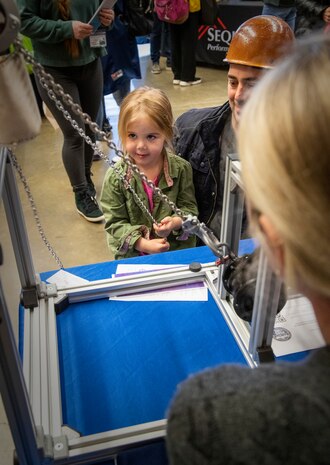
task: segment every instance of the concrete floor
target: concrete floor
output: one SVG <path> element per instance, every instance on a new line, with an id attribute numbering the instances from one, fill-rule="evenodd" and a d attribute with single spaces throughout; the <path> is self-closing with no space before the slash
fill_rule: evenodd
<path id="1" fill-rule="evenodd" d="M 73 266 L 102 262 L 112 259 L 107 248 L 103 225 L 90 223 L 85 220 L 76 212 L 73 194 L 61 160 L 62 134 L 54 129 L 45 118 L 38 138 L 17 147 L 16 155 L 27 180 L 36 205 L 39 217 L 47 238 L 66 268 Z M 134 88 L 146 85 L 163 89 L 167 94 L 172 104 L 175 118 L 188 109 L 198 107 L 216 106 L 226 101 L 226 71 L 222 69 L 199 67 L 196 74 L 204 79 L 201 85 L 184 88 L 172 85 L 173 74 L 165 69 L 165 61 L 160 62 L 163 69 L 160 75 L 152 75 L 148 46 L 141 47 L 141 66 L 143 78 L 132 82 Z M 0 274 L 15 333 L 17 338 L 17 313 L 20 289 L 19 280 L 15 265 L 15 261 L 5 217 L 3 205 L 0 205 L 0 240 L 4 257 L 4 265 L 0 267 Z M 36 273 L 58 269 L 57 264 L 40 237 L 37 229 L 32 210 L 21 182 L 17 180 Z M 14 447 L 6 416 L 0 398 L 0 465 L 12 465 Z M 117 144 L 118 136 L 116 127 L 118 119 L 118 108 L 111 97 L 106 97 L 107 114 L 113 127 L 113 139 Z M 98 193 L 100 193 L 103 177 L 109 165 L 104 160 L 93 163 L 94 182 Z M 107 147 L 103 145 L 104 152 L 107 153 Z"/>

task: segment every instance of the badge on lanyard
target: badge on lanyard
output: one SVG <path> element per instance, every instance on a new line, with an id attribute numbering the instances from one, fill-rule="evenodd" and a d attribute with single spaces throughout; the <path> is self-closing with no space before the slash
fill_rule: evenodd
<path id="1" fill-rule="evenodd" d="M 123 76 L 123 71 L 124 70 L 120 69 L 119 70 L 111 74 L 111 77 L 113 81 L 115 81 Z"/>
<path id="2" fill-rule="evenodd" d="M 105 47 L 107 45 L 106 34 L 104 31 L 96 31 L 96 32 L 92 34 L 89 38 L 90 43 L 90 47 L 93 48 Z"/>

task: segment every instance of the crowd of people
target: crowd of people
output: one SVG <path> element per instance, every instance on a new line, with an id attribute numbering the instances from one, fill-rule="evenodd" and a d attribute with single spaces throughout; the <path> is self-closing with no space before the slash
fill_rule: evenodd
<path id="1" fill-rule="evenodd" d="M 315 351 L 301 364 L 266 364 L 254 370 L 239 366 L 221 366 L 193 376 L 181 385 L 171 404 L 168 416 L 167 445 L 171 465 L 216 464 L 329 464 L 330 414 L 330 284 L 328 235 L 330 194 L 329 185 L 329 144 L 330 100 L 327 95 L 330 66 L 330 34 L 323 33 L 301 42 L 295 39 L 294 29 L 298 27 L 300 11 L 312 21 L 304 29 L 322 28 L 330 22 L 330 8 L 326 1 L 296 0 L 285 4 L 265 3 L 264 14 L 248 20 L 238 28 L 230 44 L 225 61 L 228 65 L 228 101 L 221 106 L 189 110 L 174 122 L 170 100 L 161 89 L 145 87 L 130 91 L 130 79 L 139 74 L 138 63 L 133 76 L 120 64 L 108 71 L 105 60 L 102 73 L 101 58 L 108 48 L 107 65 L 121 59 L 111 47 L 115 43 L 116 17 L 120 17 L 119 10 L 104 9 L 99 12 L 99 33 L 88 22 L 100 3 L 88 0 L 44 2 L 19 0 L 22 22 L 22 33 L 31 38 L 36 58 L 63 88 L 93 119 L 97 117 L 104 93 L 113 92 L 120 107 L 118 131 L 125 157 L 107 170 L 99 206 L 91 176 L 93 150 L 70 125 L 37 80 L 40 95 L 55 117 L 63 133 L 63 162 L 73 189 L 78 212 L 90 222 L 104 221 L 109 248 L 115 259 L 163 252 L 196 246 L 196 239 L 182 230 L 182 219 L 153 191 L 156 185 L 186 215 L 196 216 L 219 237 L 221 228 L 225 160 L 228 154 L 238 152 L 241 162 L 251 231 L 265 250 L 275 272 L 290 286 L 307 297 L 312 303 L 326 346 Z M 168 57 L 173 73 L 173 84 L 185 87 L 201 83 L 196 74 L 195 49 L 199 10 L 197 5 L 184 24 L 170 26 L 171 52 Z M 159 74 L 159 34 L 157 45 L 152 47 L 152 73 Z M 75 114 L 79 125 L 95 141 L 94 132 Z M 123 67 L 121 76 L 114 76 L 119 65 Z M 138 175 L 133 165 L 145 174 L 143 178 Z"/>

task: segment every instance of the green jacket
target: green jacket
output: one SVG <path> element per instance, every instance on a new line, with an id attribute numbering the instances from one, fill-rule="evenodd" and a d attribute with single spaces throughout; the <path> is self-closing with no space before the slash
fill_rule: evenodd
<path id="1" fill-rule="evenodd" d="M 113 254 L 115 259 L 138 256 L 139 252 L 133 246 L 140 237 L 149 238 L 153 230 L 151 220 L 136 203 L 132 193 L 125 187 L 113 168 L 109 168 L 104 179 L 101 197 L 101 204 L 106 221 L 105 226 L 109 248 Z M 167 163 L 164 163 L 164 169 L 160 177 L 158 186 L 169 198 L 179 208 L 186 214 L 198 215 L 192 176 L 192 168 L 188 162 L 173 154 L 167 153 Z M 115 165 L 123 175 L 148 209 L 148 200 L 141 181 L 138 175 L 132 172 L 122 160 Z M 181 231 L 173 231 L 167 238 L 170 245 L 170 251 L 185 248 L 193 247 L 197 244 L 195 236 L 184 237 Z M 177 216 L 167 204 L 154 194 L 154 209 L 151 213 L 158 223 L 166 216 Z"/>
<path id="2" fill-rule="evenodd" d="M 43 65 L 57 67 L 82 66 L 92 62 L 97 58 L 106 54 L 105 48 L 91 48 L 89 44 L 89 38 L 80 40 L 81 52 L 79 58 L 72 58 L 64 46 L 64 40 L 73 37 L 72 20 L 77 20 L 86 23 L 89 21 L 100 4 L 100 0 L 77 0 L 70 2 L 70 6 L 71 20 L 65 21 L 60 18 L 60 14 L 57 6 L 57 2 L 50 0 L 17 0 L 21 17 L 21 33 L 25 35 L 31 39 L 36 60 Z"/>

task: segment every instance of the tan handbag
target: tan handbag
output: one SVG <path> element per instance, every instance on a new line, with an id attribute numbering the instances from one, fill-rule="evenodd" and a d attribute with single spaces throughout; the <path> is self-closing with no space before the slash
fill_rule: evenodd
<path id="1" fill-rule="evenodd" d="M 16 51 L 6 55 L 0 56 L 0 144 L 5 145 L 10 145 L 28 140 L 37 136 L 40 131 L 41 123 L 41 118 L 30 79 L 26 67 L 25 62 L 21 54 Z"/>

